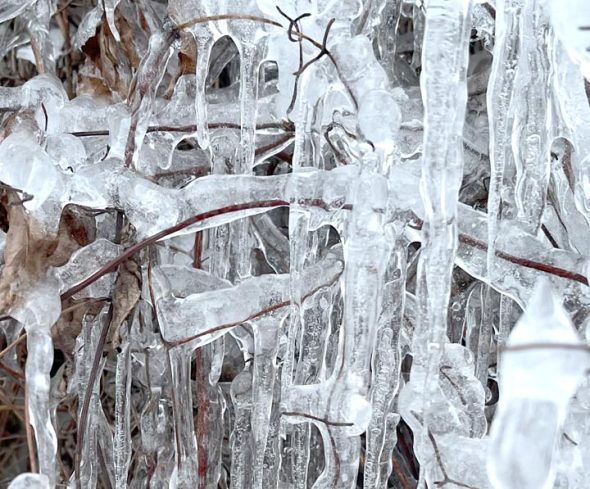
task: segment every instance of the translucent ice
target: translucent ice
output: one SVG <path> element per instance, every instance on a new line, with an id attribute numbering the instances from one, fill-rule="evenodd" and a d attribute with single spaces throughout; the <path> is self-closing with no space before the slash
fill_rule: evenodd
<path id="1" fill-rule="evenodd" d="M 491 432 L 491 449 L 489 457 L 489 475 L 496 488 L 528 488 L 551 487 L 555 472 L 552 460 L 558 438 L 565 419 L 567 406 L 589 364 L 588 352 L 573 327 L 559 300 L 553 293 L 547 281 L 540 281 L 534 295 L 527 308 L 508 339 L 502 365 L 502 380 L 499 405 Z"/>

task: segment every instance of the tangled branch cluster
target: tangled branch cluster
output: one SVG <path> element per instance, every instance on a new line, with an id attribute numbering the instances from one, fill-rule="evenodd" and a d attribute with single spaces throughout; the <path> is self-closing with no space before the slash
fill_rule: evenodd
<path id="1" fill-rule="evenodd" d="M 557 0 L 1 0 L 0 19 L 0 486 L 12 489 L 93 488 L 305 489 L 452 488 L 489 489 L 586 488 L 590 479 L 588 347 L 590 223 L 590 84 L 590 3 L 573 0 L 567 9 Z"/>

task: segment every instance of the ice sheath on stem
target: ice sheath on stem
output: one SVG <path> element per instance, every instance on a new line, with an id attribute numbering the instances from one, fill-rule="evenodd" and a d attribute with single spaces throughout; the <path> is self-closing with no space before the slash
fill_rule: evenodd
<path id="1" fill-rule="evenodd" d="M 590 363 L 590 353 L 579 338 L 559 300 L 553 293 L 549 281 L 541 280 L 527 308 L 510 335 L 503 353 L 500 401 L 491 432 L 491 449 L 488 467 L 491 481 L 496 488 L 506 489 L 551 487 L 555 476 L 553 457 L 566 415 L 568 404 Z"/>

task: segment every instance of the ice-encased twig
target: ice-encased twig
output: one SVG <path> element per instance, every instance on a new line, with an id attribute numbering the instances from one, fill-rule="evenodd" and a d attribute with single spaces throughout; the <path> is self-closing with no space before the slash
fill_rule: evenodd
<path id="1" fill-rule="evenodd" d="M 492 425 L 489 467 L 490 478 L 495 487 L 524 489 L 550 486 L 556 473 L 552 461 L 555 446 L 566 416 L 567 406 L 589 364 L 589 352 L 578 337 L 569 318 L 546 280 L 540 280 L 525 312 L 510 335 L 503 353 L 501 394 L 497 413 Z"/>
<path id="2" fill-rule="evenodd" d="M 191 342 L 195 345 L 203 345 L 226 333 L 232 328 L 246 321 L 268 313 L 289 304 L 289 275 L 266 275 L 250 278 L 231 288 L 193 294 L 181 299 L 174 297 L 163 281 L 157 285 L 156 304 L 161 324 L 163 337 L 171 344 Z M 321 288 L 332 286 L 342 273 L 342 262 L 338 252 L 331 252 L 318 265 L 312 266 L 305 270 L 306 296 L 310 295 Z"/>

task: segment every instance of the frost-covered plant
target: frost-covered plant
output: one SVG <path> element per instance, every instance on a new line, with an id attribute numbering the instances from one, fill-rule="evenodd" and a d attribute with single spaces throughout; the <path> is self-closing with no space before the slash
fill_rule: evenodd
<path id="1" fill-rule="evenodd" d="M 484 489 L 586 488 L 590 479 L 588 348 L 590 221 L 590 108 L 584 75 L 590 76 L 590 3 L 582 0 L 498 0 L 68 0 L 0 0 L 0 339 L 0 486 L 15 489 L 33 488 L 370 489 L 429 487 Z"/>

